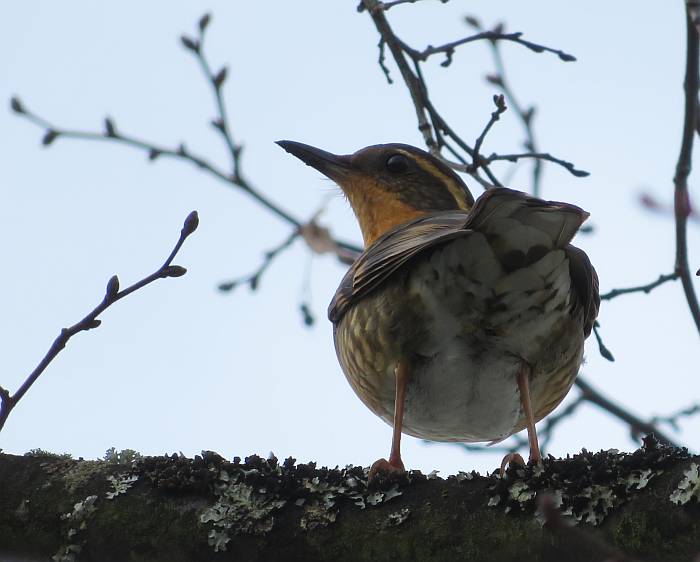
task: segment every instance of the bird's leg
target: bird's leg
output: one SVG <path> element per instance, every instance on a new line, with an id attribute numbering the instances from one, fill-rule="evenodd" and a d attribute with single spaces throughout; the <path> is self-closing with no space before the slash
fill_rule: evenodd
<path id="1" fill-rule="evenodd" d="M 373 479 L 379 472 L 396 472 L 400 473 L 405 472 L 404 465 L 401 458 L 400 450 L 401 430 L 402 430 L 406 390 L 410 372 L 409 363 L 404 360 L 400 360 L 395 370 L 396 385 L 395 398 L 395 407 L 393 425 L 393 433 L 391 449 L 389 460 L 382 458 L 373 463 L 369 473 L 369 480 Z"/>
<path id="2" fill-rule="evenodd" d="M 536 431 L 534 414 L 531 401 L 529 383 L 531 368 L 524 362 L 522 362 L 516 377 L 522 405 L 526 420 L 526 425 L 530 450 L 529 462 L 537 462 L 541 460 L 541 455 Z M 504 457 L 500 469 L 501 477 L 504 473 L 506 468 L 509 464 L 517 464 L 524 466 L 524 462 L 521 455 L 517 453 L 510 453 Z"/>

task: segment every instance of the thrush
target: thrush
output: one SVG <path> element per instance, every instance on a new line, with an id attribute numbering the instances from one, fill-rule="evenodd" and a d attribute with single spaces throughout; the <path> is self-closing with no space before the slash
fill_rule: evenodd
<path id="1" fill-rule="evenodd" d="M 450 442 L 497 442 L 527 428 L 531 462 L 541 459 L 535 424 L 551 412 L 569 392 L 582 362 L 585 338 L 590 335 L 600 304 L 597 275 L 586 254 L 569 243 L 589 214 L 571 204 L 538 199 L 508 188 L 487 189 L 476 201 L 461 178 L 443 162 L 423 150 L 403 144 L 372 145 L 349 155 L 337 155 L 295 141 L 278 141 L 279 146 L 336 182 L 345 194 L 359 222 L 365 249 L 343 278 L 329 306 L 338 360 L 353 390 L 370 410 L 394 427 L 390 456 L 373 464 L 370 473 L 405 470 L 400 451 L 401 432 L 428 440 Z M 509 462 L 523 462 L 519 455 L 507 455 L 500 470 Z"/>

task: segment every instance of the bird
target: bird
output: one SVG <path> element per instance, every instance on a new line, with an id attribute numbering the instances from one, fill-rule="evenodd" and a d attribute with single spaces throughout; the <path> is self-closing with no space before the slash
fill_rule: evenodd
<path id="1" fill-rule="evenodd" d="M 376 415 L 393 427 L 390 455 L 375 462 L 369 472 L 371 480 L 380 474 L 405 473 L 400 444 L 402 433 L 427 440 L 443 442 L 498 442 L 526 428 L 531 464 L 541 460 L 535 424 L 549 414 L 571 390 L 583 359 L 584 341 L 591 333 L 600 305 L 598 276 L 585 252 L 569 243 L 589 214 L 577 206 L 562 202 L 546 201 L 506 187 L 489 188 L 475 200 L 462 178 L 440 158 L 413 146 L 396 143 L 373 145 L 342 156 L 300 142 L 285 140 L 276 144 L 338 184 L 358 220 L 365 248 L 345 274 L 328 308 L 337 357 L 348 382 L 361 401 Z M 510 453 L 501 462 L 501 475 L 509 464 L 526 464 L 518 453 Z"/>

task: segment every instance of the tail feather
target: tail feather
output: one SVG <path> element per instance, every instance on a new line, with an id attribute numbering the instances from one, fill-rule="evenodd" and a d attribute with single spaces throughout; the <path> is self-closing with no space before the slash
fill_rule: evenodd
<path id="1" fill-rule="evenodd" d="M 543 245 L 548 249 L 562 248 L 570 242 L 582 224 L 589 216 L 587 212 L 577 206 L 565 203 L 538 199 L 521 192 L 504 188 L 496 188 L 486 192 L 477 200 L 470 213 L 467 224 L 467 228 L 504 238 L 507 247 L 520 249 L 526 253 L 532 246 Z"/>

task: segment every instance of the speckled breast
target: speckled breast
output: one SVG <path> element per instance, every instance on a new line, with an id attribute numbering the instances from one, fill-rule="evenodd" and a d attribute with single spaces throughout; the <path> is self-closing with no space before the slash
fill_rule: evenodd
<path id="1" fill-rule="evenodd" d="M 375 414 L 391 424 L 393 420 L 396 364 L 402 359 L 410 361 L 411 370 L 406 399 L 403 429 L 406 434 L 437 441 L 486 441 L 502 439 L 524 428 L 525 422 L 516 383 L 517 370 L 524 360 L 532 368 L 531 393 L 536 420 L 541 419 L 554 409 L 570 390 L 582 360 L 584 338 L 581 319 L 571 314 L 569 264 L 564 250 L 551 250 L 527 267 L 509 271 L 495 255 L 488 240 L 477 232 L 430 250 L 409 262 L 380 286 L 351 306 L 334 328 L 335 344 L 340 364 L 354 391 Z"/>

